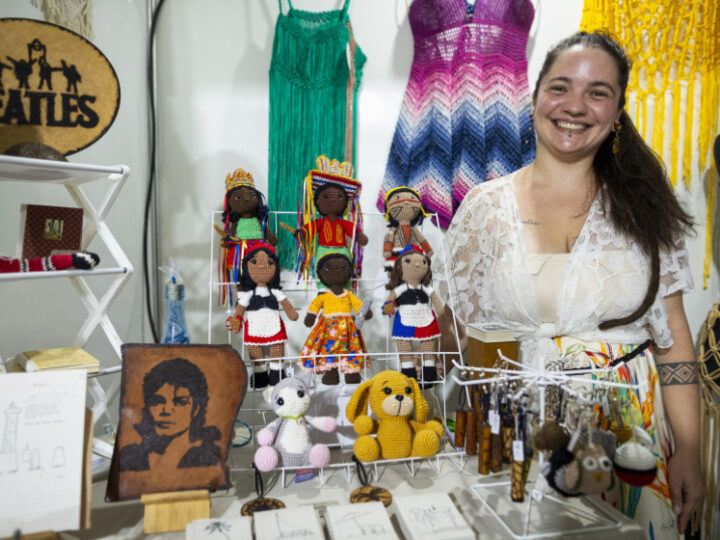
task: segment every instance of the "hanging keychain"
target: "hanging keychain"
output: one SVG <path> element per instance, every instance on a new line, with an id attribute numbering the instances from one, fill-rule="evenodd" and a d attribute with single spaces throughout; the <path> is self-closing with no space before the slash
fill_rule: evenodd
<path id="1" fill-rule="evenodd" d="M 502 462 L 508 464 L 512 462 L 512 449 L 516 431 L 515 422 L 515 418 L 512 411 L 512 399 L 510 393 L 506 394 L 505 404 L 501 418 L 502 441 L 503 445 Z"/>
<path id="2" fill-rule="evenodd" d="M 525 416 L 523 407 L 519 404 L 517 408 L 517 413 L 514 419 L 516 438 L 512 441 L 511 448 L 512 454 L 511 477 L 511 499 L 515 502 L 524 502 L 525 472 L 525 463 L 527 459 L 525 449 Z"/>
<path id="3" fill-rule="evenodd" d="M 502 455 L 503 451 L 501 429 L 500 402 L 500 390 L 497 389 L 493 396 L 494 409 L 489 413 L 491 431 L 490 444 L 490 470 L 493 472 L 500 472 L 502 469 Z"/>
<path id="4" fill-rule="evenodd" d="M 483 404 L 482 411 L 478 418 L 478 422 L 477 435 L 479 440 L 480 454 L 478 457 L 478 473 L 485 475 L 490 474 L 490 454 L 491 428 L 488 420 L 490 401 L 490 394 L 485 393 L 483 400 Z"/>
<path id="5" fill-rule="evenodd" d="M 255 512 L 269 510 L 273 510 L 285 508 L 285 504 L 280 499 L 268 498 L 264 497 L 264 485 L 260 472 L 253 462 L 252 467 L 254 471 L 255 490 L 258 497 L 249 501 L 242 506 L 241 511 L 241 516 L 252 516 Z"/>
<path id="6" fill-rule="evenodd" d="M 463 448 L 465 444 L 466 425 L 467 413 L 465 406 L 466 392 L 464 388 L 459 392 L 458 403 L 458 409 L 455 414 L 454 445 L 457 448 Z"/>

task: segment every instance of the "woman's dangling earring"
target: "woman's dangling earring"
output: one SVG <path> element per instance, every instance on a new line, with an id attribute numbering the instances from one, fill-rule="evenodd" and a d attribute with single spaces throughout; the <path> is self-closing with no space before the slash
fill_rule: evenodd
<path id="1" fill-rule="evenodd" d="M 615 122 L 613 127 L 615 133 L 612 144 L 612 153 L 617 154 L 619 150 L 620 145 L 619 134 L 622 128 L 621 122 Z"/>

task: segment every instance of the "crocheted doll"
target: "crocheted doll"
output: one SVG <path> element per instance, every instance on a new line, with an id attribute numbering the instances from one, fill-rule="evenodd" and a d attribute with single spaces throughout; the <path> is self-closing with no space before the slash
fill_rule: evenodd
<path id="1" fill-rule="evenodd" d="M 219 280 L 227 285 L 221 286 L 219 302 L 223 305 L 232 304 L 231 283 L 237 283 L 241 272 L 241 263 L 247 242 L 251 240 L 264 240 L 273 246 L 277 246 L 277 238 L 268 227 L 268 208 L 263 194 L 254 188 L 254 181 L 251 174 L 240 168 L 227 175 L 225 182 L 226 193 L 224 203 L 224 209 L 222 214 L 223 228 L 216 227 L 217 232 L 221 235 L 219 265 Z"/>
<path id="2" fill-rule="evenodd" d="M 330 449 L 324 444 L 311 444 L 309 431 L 311 426 L 327 433 L 333 431 L 336 426 L 336 420 L 331 416 L 313 417 L 304 415 L 311 402 L 308 390 L 309 383 L 305 378 L 296 376 L 284 379 L 274 387 L 266 389 L 264 396 L 270 403 L 278 418 L 257 433 L 257 440 L 260 446 L 254 455 L 254 462 L 259 471 L 269 471 L 278 466 L 287 467 L 301 467 L 309 465 L 316 467 L 325 467 L 330 461 Z"/>
<path id="3" fill-rule="evenodd" d="M 398 459 L 410 457 L 430 457 L 438 451 L 443 431 L 442 425 L 435 420 L 427 421 L 429 409 L 416 380 L 395 371 L 388 370 L 379 373 L 359 386 L 350 398 L 346 408 L 347 419 L 352 422 L 355 430 L 361 436 L 355 441 L 353 450 L 358 459 L 365 462 L 374 461 L 378 459 Z M 377 420 L 367 415 L 368 402 Z M 416 420 L 411 419 L 414 410 Z"/>
<path id="4" fill-rule="evenodd" d="M 56 271 L 70 269 L 88 270 L 96 266 L 100 260 L 98 255 L 91 252 L 81 251 L 71 254 L 53 255 L 29 259 L 16 259 L 0 255 L 0 273 L 29 272 L 35 272 Z"/>
<path id="5" fill-rule="evenodd" d="M 342 288 L 351 276 L 351 262 L 345 254 L 332 252 L 323 256 L 318 262 L 317 267 L 318 277 L 328 289 L 317 296 L 310 304 L 304 322 L 307 327 L 314 326 L 302 349 L 298 365 L 307 372 L 323 372 L 322 384 L 334 385 L 339 383 L 338 366 L 345 375 L 345 383 L 356 384 L 360 382 L 360 371 L 365 365 L 370 366 L 370 360 L 364 356 L 366 349 L 362 336 L 355 323 L 352 312 L 360 313 L 363 302 L 350 291 Z M 367 312 L 365 318 L 370 319 L 373 312 Z"/>
<path id="6" fill-rule="evenodd" d="M 410 187 L 401 186 L 390 190 L 385 194 L 385 217 L 389 229 L 384 238 L 383 247 L 383 257 L 385 257 L 385 271 L 390 272 L 395 260 L 402 249 L 411 244 L 416 244 L 421 246 L 426 254 L 431 257 L 434 252 L 418 227 L 427 215 L 422 205 L 419 193 Z"/>
<path id="7" fill-rule="evenodd" d="M 416 378 L 421 374 L 423 382 L 432 382 L 437 380 L 437 352 L 441 335 L 436 315 L 443 312 L 444 307 L 439 297 L 430 285 L 432 281 L 432 273 L 430 267 L 430 260 L 421 247 L 412 243 L 400 251 L 391 271 L 390 280 L 386 287 L 390 292 L 383 307 L 383 314 L 392 315 L 397 310 L 393 324 L 392 333 L 397 349 L 400 354 L 401 372 L 406 376 Z M 413 354 L 413 344 L 417 344 L 417 352 Z"/>
<path id="8" fill-rule="evenodd" d="M 317 168 L 309 172 L 304 183 L 301 204 L 302 211 L 298 216 L 298 229 L 284 226 L 297 237 L 299 245 L 298 260 L 298 278 L 307 279 L 314 273 L 318 273 L 313 265 L 329 252 L 341 252 L 355 263 L 350 277 L 359 277 L 361 273 L 362 252 L 360 247 L 368 244 L 368 237 L 362 232 L 362 218 L 359 203 L 361 185 L 359 181 L 353 178 L 353 168 L 351 162 L 330 161 L 324 154 L 316 159 Z M 322 289 L 322 279 L 317 286 Z M 316 211 L 321 217 L 315 218 Z"/>
<path id="9" fill-rule="evenodd" d="M 244 320 L 244 330 L 243 339 L 254 366 L 251 384 L 255 389 L 278 384 L 283 377 L 282 366 L 282 358 L 285 354 L 285 345 L 287 338 L 284 323 L 278 311 L 282 307 L 289 319 L 295 321 L 299 317 L 293 306 L 280 289 L 280 268 L 275 249 L 268 244 L 259 240 L 249 240 L 246 244 L 238 286 L 237 302 L 234 314 L 228 318 L 228 328 L 237 332 L 241 329 Z M 268 374 L 264 351 L 264 346 L 269 346 L 270 369 Z"/>

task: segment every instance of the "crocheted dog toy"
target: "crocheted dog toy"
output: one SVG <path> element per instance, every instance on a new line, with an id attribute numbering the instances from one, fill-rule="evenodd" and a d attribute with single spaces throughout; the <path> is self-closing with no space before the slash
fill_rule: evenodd
<path id="1" fill-rule="evenodd" d="M 283 379 L 276 385 L 265 390 L 263 395 L 271 404 L 278 417 L 256 435 L 260 446 L 255 453 L 254 462 L 259 471 L 269 471 L 278 466 L 285 467 L 301 467 L 310 465 L 314 467 L 325 467 L 330 461 L 330 449 L 324 444 L 312 444 L 310 440 L 309 427 L 313 427 L 325 432 L 332 432 L 336 426 L 336 420 L 330 416 L 316 417 L 306 416 L 305 414 L 311 402 L 308 390 L 308 383 L 305 377 L 294 376 Z"/>
<path id="2" fill-rule="evenodd" d="M 358 459 L 365 462 L 374 461 L 378 459 L 392 459 L 412 457 L 428 457 L 434 455 L 438 450 L 443 431 L 442 425 L 434 420 L 426 421 L 430 409 L 422 395 L 416 380 L 395 371 L 388 370 L 379 373 L 369 380 L 360 385 L 351 397 L 346 408 L 346 416 L 360 436 L 354 444 L 354 452 Z M 373 419 L 367 415 L 368 401 L 372 411 L 378 420 Z M 410 419 L 414 410 L 417 420 Z M 377 434 L 375 438 L 370 435 Z"/>

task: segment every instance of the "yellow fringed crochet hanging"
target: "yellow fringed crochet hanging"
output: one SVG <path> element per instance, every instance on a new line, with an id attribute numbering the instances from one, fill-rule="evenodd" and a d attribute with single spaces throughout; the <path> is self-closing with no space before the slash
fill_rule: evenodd
<path id="1" fill-rule="evenodd" d="M 720 0 L 585 0 L 580 30 L 590 31 L 605 29 L 612 33 L 624 48 L 633 63 L 628 87 L 627 110 L 646 141 L 664 159 L 673 187 L 681 177 L 689 187 L 693 173 L 700 178 L 711 164 L 710 153 L 712 143 L 718 132 L 718 116 L 720 105 Z M 706 232 L 706 251 L 703 275 L 705 288 L 710 273 L 712 212 L 714 195 L 714 181 L 709 183 Z M 693 171 L 694 162 L 700 166 Z"/>

